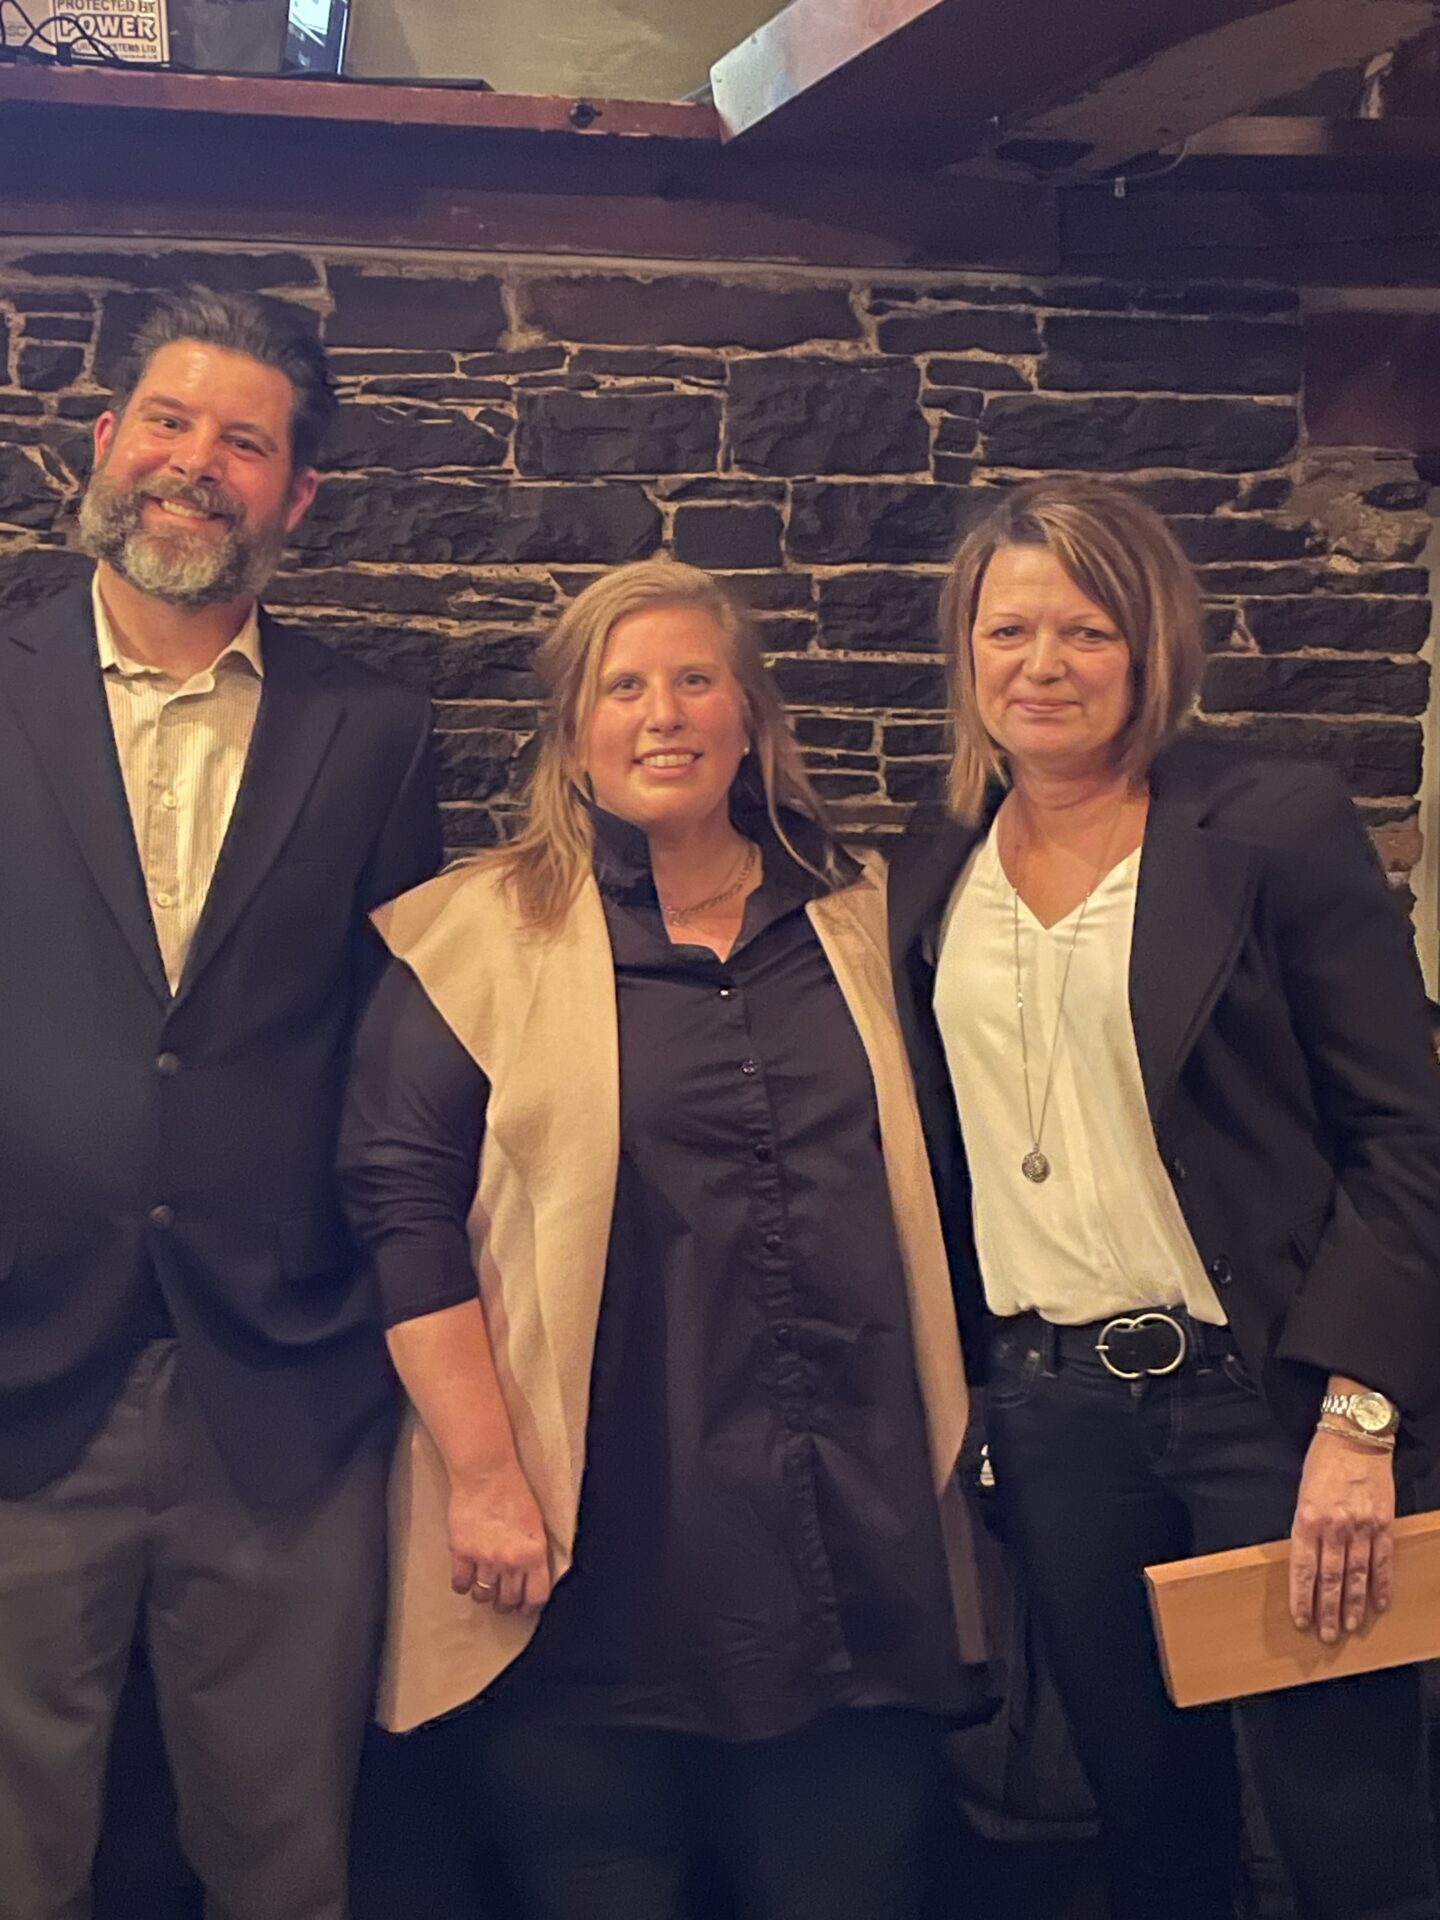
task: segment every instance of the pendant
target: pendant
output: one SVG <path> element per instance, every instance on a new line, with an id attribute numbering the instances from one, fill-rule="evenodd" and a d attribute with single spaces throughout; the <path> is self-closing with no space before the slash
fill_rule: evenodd
<path id="1" fill-rule="evenodd" d="M 1036 1146 L 1025 1155 L 1021 1163 L 1021 1171 L 1027 1179 L 1036 1184 L 1044 1182 L 1050 1176 L 1051 1168 L 1048 1157 Z"/>

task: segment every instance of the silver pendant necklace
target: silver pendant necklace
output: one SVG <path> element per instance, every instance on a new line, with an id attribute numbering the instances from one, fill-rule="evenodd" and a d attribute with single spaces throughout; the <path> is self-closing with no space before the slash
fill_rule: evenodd
<path id="1" fill-rule="evenodd" d="M 1019 937 L 1019 892 L 1012 887 L 1012 917 L 1016 1006 L 1021 1043 L 1027 1122 L 1031 1145 L 1021 1161 L 1021 1172 L 1031 1183 L 1040 1184 L 1047 1180 L 1052 1170 L 1051 1163 L 1041 1144 L 1052 1089 L 1068 983 L 1080 932 L 1094 885 L 1081 902 L 1071 937 L 1063 972 L 1054 1028 L 1037 1124 L 1033 1109 Z"/>
<path id="2" fill-rule="evenodd" d="M 1015 1000 L 1021 1045 L 1027 1124 L 1031 1144 L 1019 1165 L 1025 1180 L 1038 1185 L 1049 1179 L 1053 1166 L 1042 1147 L 1043 1132 L 1051 1096 L 1070 974 L 1090 899 L 1105 873 L 1108 857 L 1123 807 L 1112 826 L 1092 881 L 1077 910 L 1062 975 L 1055 1020 L 1037 1123 L 1033 1108 L 1020 948 L 1020 896 L 1018 887 L 1011 885 Z"/>

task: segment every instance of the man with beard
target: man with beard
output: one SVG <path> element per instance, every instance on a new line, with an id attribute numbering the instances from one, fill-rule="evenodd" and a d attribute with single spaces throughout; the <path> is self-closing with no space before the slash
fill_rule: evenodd
<path id="1" fill-rule="evenodd" d="M 134 1633 L 144 1630 L 178 1796 L 181 1840 L 207 1891 L 207 1912 L 231 1920 L 343 1920 L 347 1825 L 382 1598 L 383 1489 L 392 1391 L 370 1300 L 336 1211 L 331 1174 L 337 1109 L 356 1007 L 374 967 L 367 912 L 432 872 L 439 853 L 426 700 L 259 613 L 256 600 L 315 493 L 319 440 L 336 404 L 321 346 L 277 303 L 194 291 L 165 302 L 138 333 L 135 376 L 95 428 L 96 468 L 79 521 L 94 580 L 0 633 L 0 1615 L 0 1920 L 80 1920 L 88 1914 L 106 1745 Z"/>

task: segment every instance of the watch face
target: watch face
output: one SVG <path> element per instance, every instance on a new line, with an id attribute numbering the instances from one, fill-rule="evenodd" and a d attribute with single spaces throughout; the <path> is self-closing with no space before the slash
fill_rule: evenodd
<path id="1" fill-rule="evenodd" d="M 1366 1433 L 1379 1434 L 1386 1432 L 1393 1424 L 1394 1410 L 1390 1402 L 1382 1394 L 1371 1392 L 1353 1396 L 1351 1403 L 1351 1415 L 1357 1426 Z"/>

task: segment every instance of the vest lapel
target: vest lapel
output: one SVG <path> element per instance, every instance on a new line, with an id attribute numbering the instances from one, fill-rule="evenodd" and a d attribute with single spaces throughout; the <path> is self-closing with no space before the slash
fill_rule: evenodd
<path id="1" fill-rule="evenodd" d="M 372 917 L 387 946 L 413 970 L 433 1004 L 490 1082 L 486 1136 L 470 1233 L 496 1361 L 522 1460 L 564 1566 L 573 1546 L 595 1342 L 619 1162 L 619 1043 L 613 958 L 599 889 L 588 878 L 558 928 L 535 933 L 520 926 L 508 897 L 485 869 L 462 865 L 382 908 Z"/>
<path id="2" fill-rule="evenodd" d="M 948 1264 L 918 1111 L 896 1013 L 885 949 L 886 913 L 884 870 L 867 864 L 867 873 L 856 885 L 813 901 L 808 911 L 854 1021 L 870 1065 L 893 1220 L 905 1274 L 916 1373 L 925 1411 L 932 1468 L 961 1657 L 976 1664 L 987 1657 L 983 1602 L 977 1579 L 971 1515 L 956 1471 L 968 1421 L 968 1397 Z"/>
<path id="3" fill-rule="evenodd" d="M 614 963 L 601 895 L 588 877 L 568 915 L 537 961 L 536 986 L 513 1048 L 512 1083 L 528 1088 L 516 1133 L 506 1144 L 512 1166 L 518 1163 L 520 1146 L 537 1175 L 531 1194 L 548 1196 L 548 1216 L 536 1226 L 564 1256 L 540 1261 L 536 1273 L 522 1276 L 522 1289 L 533 1289 L 539 1307 L 531 1377 L 548 1372 L 566 1436 L 571 1484 L 566 1510 L 552 1519 L 567 1566 L 573 1548 L 596 1337 L 619 1166 L 619 1036 Z M 577 1109 L 585 1114 L 582 1126 L 574 1125 Z M 496 1124 L 509 1124 L 497 1108 Z"/>
<path id="4" fill-rule="evenodd" d="M 496 1368 L 524 1472 L 544 1516 L 557 1578 L 571 1566 L 584 1458 L 594 1344 L 605 1271 L 619 1157 L 618 1021 L 610 946 L 599 890 L 587 880 L 561 927 L 552 933 L 529 933 L 491 874 L 473 864 L 456 867 L 378 910 L 372 918 L 391 951 L 413 970 L 433 1004 L 491 1082 L 485 1145 L 469 1231 Z M 448 1587 L 447 1474 L 434 1442 L 412 1411 L 407 1417 L 392 1477 L 390 1619 L 378 1709 L 383 1725 L 402 1732 L 472 1699 L 525 1647 L 535 1623 L 478 1606 Z"/>
<path id="5" fill-rule="evenodd" d="M 812 901 L 809 912 L 864 1047 L 875 1088 L 882 1148 L 897 1233 L 906 1270 L 917 1366 L 927 1411 L 937 1489 L 943 1489 L 952 1474 L 967 1424 L 968 1408 L 948 1268 L 919 1117 L 898 1022 L 885 951 L 885 892 L 883 879 L 870 868 L 856 885 Z"/>

